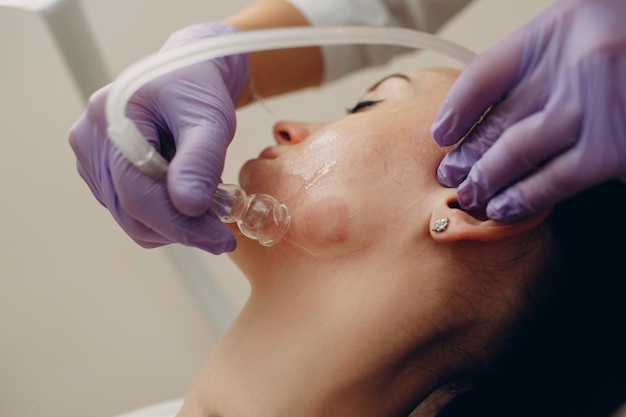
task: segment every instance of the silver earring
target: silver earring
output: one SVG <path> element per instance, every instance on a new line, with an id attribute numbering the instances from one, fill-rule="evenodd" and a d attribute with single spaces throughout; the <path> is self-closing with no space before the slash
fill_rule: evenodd
<path id="1" fill-rule="evenodd" d="M 433 231 L 439 233 L 443 232 L 448 228 L 449 224 L 449 219 L 448 217 L 444 217 L 442 218 L 436 219 L 431 229 Z"/>

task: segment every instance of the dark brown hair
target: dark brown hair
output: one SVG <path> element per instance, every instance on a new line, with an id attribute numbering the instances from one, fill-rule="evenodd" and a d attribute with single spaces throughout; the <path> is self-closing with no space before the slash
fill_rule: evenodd
<path id="1" fill-rule="evenodd" d="M 619 181 L 611 181 L 583 192 L 557 205 L 547 220 L 546 225 L 554 239 L 554 250 L 546 256 L 540 288 L 533 292 L 536 313 L 524 325 L 512 348 L 497 367 L 473 383 L 473 388 L 457 397 L 440 413 L 438 417 L 469 416 L 493 416 L 504 417 L 529 416 L 608 417 L 626 402 L 626 212 L 626 184 Z"/>

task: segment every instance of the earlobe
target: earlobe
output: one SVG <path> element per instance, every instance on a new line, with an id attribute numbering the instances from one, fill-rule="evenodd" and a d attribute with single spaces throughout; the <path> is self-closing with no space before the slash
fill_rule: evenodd
<path id="1" fill-rule="evenodd" d="M 443 189 L 440 198 L 434 199 L 434 206 L 431 212 L 430 227 L 431 237 L 438 242 L 447 243 L 464 240 L 483 241 L 493 241 L 523 233 L 537 226 L 548 216 L 551 210 L 545 210 L 526 219 L 513 223 L 502 223 L 487 219 L 482 212 L 468 212 L 461 209 L 458 204 L 456 194 L 456 189 Z"/>

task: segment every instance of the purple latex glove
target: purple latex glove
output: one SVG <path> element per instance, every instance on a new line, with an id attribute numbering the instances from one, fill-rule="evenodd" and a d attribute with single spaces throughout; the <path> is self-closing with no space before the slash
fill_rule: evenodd
<path id="1" fill-rule="evenodd" d="M 170 73 L 150 82 L 137 91 L 128 103 L 127 114 L 148 141 L 164 154 L 176 153 L 170 162 L 166 187 L 144 175 L 125 159 L 108 137 L 105 107 L 108 86 L 98 91 L 91 97 L 86 111 L 72 128 L 69 135 L 70 144 L 76 155 L 78 171 L 101 204 L 108 208 L 115 219 L 131 238 L 143 247 L 156 247 L 171 243 L 179 243 L 200 248 L 216 254 L 235 249 L 235 238 L 227 227 L 207 212 L 212 197 L 220 180 L 227 148 L 235 133 L 236 120 L 234 106 L 240 95 L 247 80 L 248 64 L 247 55 L 236 55 L 202 62 Z M 233 32 L 233 28 L 218 23 L 208 23 L 188 27 L 172 34 L 161 49 L 167 49 L 205 38 Z"/>
<path id="2" fill-rule="evenodd" d="M 483 121 L 467 137 L 460 146 L 445 157 L 438 170 L 439 181 L 444 185 L 458 188 L 459 204 L 465 209 L 486 208 L 487 217 L 495 220 L 509 222 L 524 218 L 598 183 L 626 175 L 626 0 L 560 0 L 530 22 L 475 58 L 462 73 L 448 94 L 431 129 L 435 141 L 443 147 L 459 141 L 489 107 L 496 103 Z"/>

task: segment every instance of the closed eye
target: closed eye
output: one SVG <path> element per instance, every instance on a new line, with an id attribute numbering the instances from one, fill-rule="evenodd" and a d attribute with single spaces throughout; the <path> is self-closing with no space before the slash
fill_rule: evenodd
<path id="1" fill-rule="evenodd" d="M 365 100 L 357 103 L 354 107 L 346 109 L 347 114 L 353 114 L 359 112 L 359 111 L 372 106 L 379 103 L 383 101 L 384 100 Z"/>

